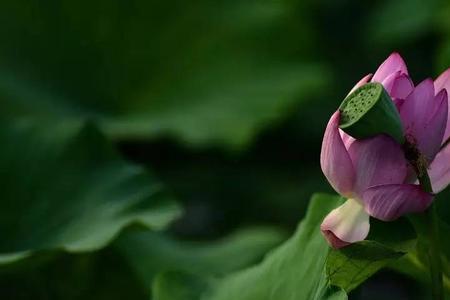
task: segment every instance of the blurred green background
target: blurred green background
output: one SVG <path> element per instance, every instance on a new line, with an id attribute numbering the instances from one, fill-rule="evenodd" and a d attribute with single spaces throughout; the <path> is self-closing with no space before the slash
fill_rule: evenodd
<path id="1" fill-rule="evenodd" d="M 352 1 L 312 0 L 258 1 L 214 0 L 184 1 L 140 0 L 56 1 L 19 0 L 0 2 L 0 121 L 0 177 L 3 185 L 0 194 L 0 231 L 5 241 L 0 243 L 0 252 L 8 256 L 33 252 L 33 256 L 12 263 L 9 257 L 0 269 L 0 298 L 8 299 L 149 299 L 151 280 L 159 271 L 177 267 L 221 274 L 247 266 L 260 260 L 263 254 L 289 236 L 303 216 L 310 197 L 314 192 L 332 192 L 320 171 L 319 158 L 322 135 L 328 118 L 354 84 L 363 76 L 374 71 L 392 51 L 402 54 L 416 83 L 427 77 L 435 77 L 450 65 L 450 2 L 443 0 Z M 354 294 L 355 299 L 378 299 L 381 287 L 386 288 L 393 299 L 413 299 L 407 278 L 383 272 Z M 153 200 L 128 204 L 137 193 Z M 146 191 L 153 184 L 163 187 L 163 192 Z M 111 200 L 116 198 L 126 204 L 112 207 Z M 142 224 L 157 231 L 169 226 L 163 233 L 147 231 Z"/>

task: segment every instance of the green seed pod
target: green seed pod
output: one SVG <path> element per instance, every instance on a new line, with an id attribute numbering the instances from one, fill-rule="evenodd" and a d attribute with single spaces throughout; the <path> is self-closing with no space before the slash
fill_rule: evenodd
<path id="1" fill-rule="evenodd" d="M 404 137 L 403 130 L 399 114 L 392 100 L 384 88 L 381 83 L 368 83 L 358 88 L 344 99 L 339 108 L 341 114 L 339 127 L 345 132 L 356 139 L 364 139 L 381 134 L 385 134 L 389 135 L 396 140 L 399 144 L 404 144 Z"/>

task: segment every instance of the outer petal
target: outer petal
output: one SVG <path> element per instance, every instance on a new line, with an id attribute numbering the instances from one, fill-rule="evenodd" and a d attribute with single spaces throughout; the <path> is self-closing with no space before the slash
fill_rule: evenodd
<path id="1" fill-rule="evenodd" d="M 363 194 L 363 199 L 366 211 L 372 216 L 383 221 L 391 221 L 396 219 L 403 215 L 410 213 L 422 212 L 430 205 L 434 196 L 423 191 L 420 186 L 411 184 L 392 184 L 390 185 L 381 185 L 372 187 L 366 190 Z"/>
<path id="2" fill-rule="evenodd" d="M 361 196 L 363 191 L 369 187 L 374 185 L 398 183 L 403 183 L 407 174 L 407 163 L 400 145 L 396 143 L 393 139 L 385 135 L 381 135 L 368 139 L 362 140 L 358 140 L 352 143 L 349 149 L 349 153 L 354 165 L 356 174 L 356 178 L 354 190 L 357 195 Z"/>
<path id="3" fill-rule="evenodd" d="M 449 68 L 440 75 L 434 82 L 434 86 L 436 93 L 439 93 L 442 89 L 446 89 L 447 93 L 450 93 L 450 68 Z M 449 139 L 450 135 L 450 122 L 447 122 L 446 128 L 443 140 L 444 142 Z M 450 117 L 447 118 L 450 119 Z M 450 114 L 450 109 L 449 112 Z"/>
<path id="4" fill-rule="evenodd" d="M 329 213 L 321 224 L 321 228 L 322 232 L 333 248 L 340 248 L 349 244 L 352 243 L 363 240 L 367 237 L 370 227 L 369 220 L 369 216 L 365 211 L 362 205 L 357 201 L 353 199 L 348 199 L 345 203 Z"/>
<path id="5" fill-rule="evenodd" d="M 372 76 L 372 74 L 369 74 L 365 76 L 351 89 L 351 90 L 348 95 L 349 95 L 358 88 L 365 84 L 369 82 Z"/>
<path id="6" fill-rule="evenodd" d="M 431 164 L 429 168 L 429 174 L 432 184 L 433 192 L 438 193 L 450 184 L 450 144 L 449 144 L 441 150 L 437 155 Z"/>
<path id="7" fill-rule="evenodd" d="M 347 196 L 351 196 L 354 182 L 355 174 L 352 162 L 343 142 L 338 127 L 340 114 L 337 110 L 332 116 L 328 124 L 323 138 L 320 161 L 322 170 L 329 182 L 336 191 L 342 195 Z"/>
<path id="8" fill-rule="evenodd" d="M 434 158 L 441 145 L 444 134 L 447 121 L 447 112 L 448 108 L 446 91 L 442 91 L 435 97 L 433 82 L 428 79 L 419 84 L 407 98 L 403 104 L 400 113 L 406 136 L 409 142 L 415 144 L 421 152 L 430 161 Z"/>
<path id="9" fill-rule="evenodd" d="M 408 74 L 407 68 L 405 63 L 401 56 L 398 53 L 394 52 L 381 64 L 375 73 L 372 79 L 373 82 L 378 82 L 382 83 L 388 76 L 399 71 L 403 74 Z"/>

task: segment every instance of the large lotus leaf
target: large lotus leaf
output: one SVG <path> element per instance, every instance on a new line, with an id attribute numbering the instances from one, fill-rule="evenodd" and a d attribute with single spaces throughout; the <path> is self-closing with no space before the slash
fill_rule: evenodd
<path id="1" fill-rule="evenodd" d="M 301 223 L 293 237 L 267 255 L 263 262 L 253 267 L 234 273 L 216 281 L 203 280 L 192 275 L 162 274 L 158 276 L 154 284 L 155 299 L 166 300 L 180 299 L 184 295 L 188 295 L 193 299 L 223 300 L 228 299 L 251 300 L 269 300 L 281 299 L 286 300 L 309 299 L 347 299 L 345 291 L 329 286 L 326 276 L 325 268 L 329 247 L 320 232 L 319 226 L 325 215 L 339 203 L 339 197 L 324 195 L 318 195 L 312 198 L 306 217 Z M 180 287 L 181 294 L 172 292 L 164 287 L 170 287 L 173 283 Z M 209 286 L 200 294 L 198 288 L 205 285 Z M 190 289 L 185 286 L 192 284 L 192 290 L 189 294 Z"/>
<path id="2" fill-rule="evenodd" d="M 233 147 L 246 144 L 263 125 L 281 117 L 300 100 L 304 100 L 324 87 L 328 72 L 320 65 L 299 60 L 304 53 L 311 53 L 309 34 L 311 27 L 300 6 L 289 2 L 271 1 L 202 1 L 196 2 L 152 0 L 110 1 L 67 0 L 61 1 L 4 1 L 0 4 L 1 34 L 9 42 L 0 44 L 0 96 L 2 100 L 2 114 L 52 117 L 78 117 L 87 115 L 100 121 L 102 128 L 112 136 L 122 138 L 140 138 L 169 134 L 191 144 L 222 143 Z"/>
<path id="3" fill-rule="evenodd" d="M 217 241 L 189 242 L 179 240 L 164 234 L 143 230 L 142 226 L 134 226 L 128 228 L 110 247 L 94 252 L 69 254 L 61 251 L 41 252 L 14 264 L 4 265 L 0 269 L 0 290 L 3 298 L 10 299 L 134 299 L 149 299 L 153 277 L 156 273 L 173 269 L 192 270 L 202 274 L 220 275 L 247 267 L 259 261 L 263 255 L 282 241 L 286 234 L 272 228 L 249 228 L 238 231 Z M 182 294 L 182 290 L 172 287 L 175 292 Z M 187 291 L 188 295 L 195 291 Z"/>
<path id="4" fill-rule="evenodd" d="M 58 248 L 73 252 L 80 251 L 95 250 L 109 243 L 122 228 L 131 222 L 138 222 L 154 229 L 162 229 L 180 213 L 179 208 L 164 192 L 160 183 L 140 167 L 123 161 L 105 138 L 91 125 L 84 125 L 78 122 L 70 124 L 35 124 L 21 122 L 13 124 L 2 123 L 0 127 L 0 139 L 2 143 L 0 150 L 0 180 L 2 184 L 0 191 L 0 234 L 2 238 L 0 242 L 0 263 L 12 260 L 36 250 Z"/>

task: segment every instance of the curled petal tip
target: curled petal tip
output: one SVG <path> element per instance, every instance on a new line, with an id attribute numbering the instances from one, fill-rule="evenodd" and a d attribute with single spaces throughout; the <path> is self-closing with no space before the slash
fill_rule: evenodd
<path id="1" fill-rule="evenodd" d="M 345 247 L 349 245 L 351 245 L 351 243 L 340 240 L 332 231 L 328 230 L 322 230 L 321 232 L 327 241 L 330 246 L 335 249 L 339 249 Z"/>

